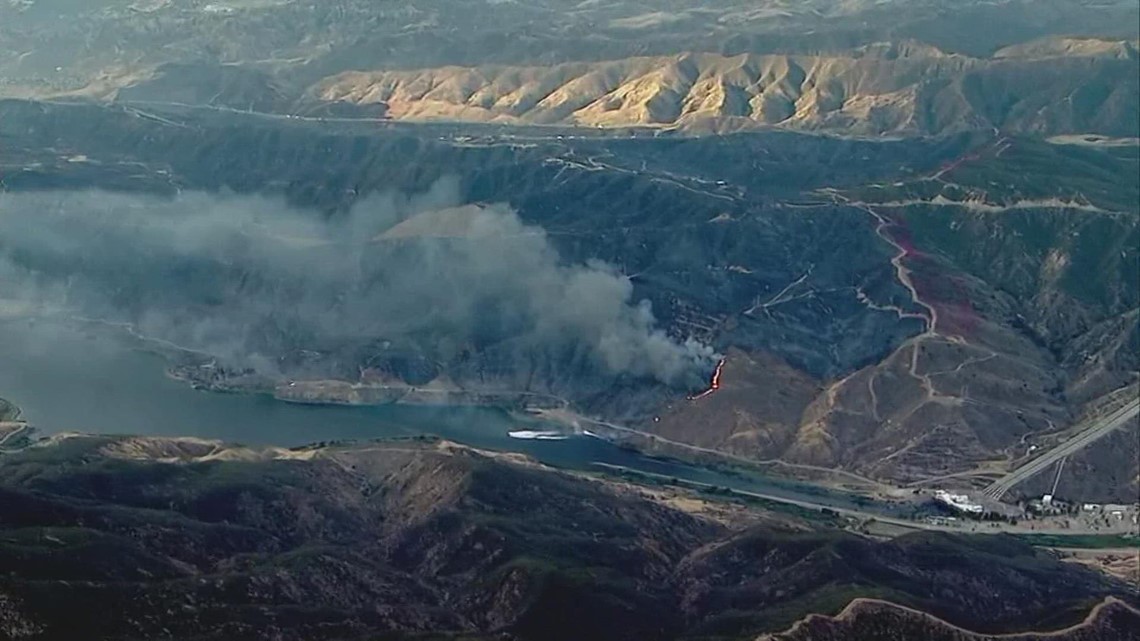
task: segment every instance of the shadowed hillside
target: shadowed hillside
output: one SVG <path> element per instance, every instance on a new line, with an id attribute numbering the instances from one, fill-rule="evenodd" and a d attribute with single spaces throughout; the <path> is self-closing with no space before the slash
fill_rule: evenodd
<path id="1" fill-rule="evenodd" d="M 915 534 L 883 544 L 837 531 L 768 526 L 739 531 L 649 500 L 634 491 L 541 468 L 520 458 L 482 453 L 444 442 L 414 440 L 281 450 L 250 450 L 202 440 L 66 436 L 0 458 L 0 595 L 0 619 L 9 638 L 27 640 L 87 637 L 126 639 L 166 634 L 197 639 L 348 639 L 433 633 L 445 638 L 495 637 L 522 640 L 744 639 L 783 628 L 810 613 L 834 614 L 856 596 L 873 594 L 935 613 L 959 626 L 997 632 L 1073 624 L 1106 595 L 1129 597 L 1125 586 L 1006 538 Z"/>

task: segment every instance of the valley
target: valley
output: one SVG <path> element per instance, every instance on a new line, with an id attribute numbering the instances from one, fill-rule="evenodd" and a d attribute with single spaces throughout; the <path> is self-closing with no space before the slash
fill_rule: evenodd
<path id="1" fill-rule="evenodd" d="M 443 438 L 486 450 L 519 453 L 547 465 L 571 470 L 598 471 L 600 465 L 623 466 L 691 482 L 730 486 L 771 496 L 854 508 L 862 499 L 841 490 L 832 491 L 793 481 L 689 465 L 680 460 L 649 458 L 596 437 L 544 421 L 536 416 L 511 413 L 491 407 L 391 404 L 373 406 L 281 403 L 265 395 L 203 392 L 163 375 L 164 363 L 158 355 L 141 351 L 139 345 L 119 336 L 39 321 L 33 327 L 5 324 L 0 348 L 7 362 L 22 364 L 19 370 L 8 369 L 0 375 L 0 384 L 11 398 L 20 400 L 20 421 L 0 424 L 12 429 L 0 435 L 0 448 L 13 451 L 40 441 L 70 434 L 143 434 L 156 438 L 175 439 L 190 434 L 203 441 L 259 447 L 301 447 L 318 442 L 347 442 L 424 437 Z M 549 429 L 551 425 L 569 437 L 565 440 L 549 441 L 510 438 L 509 432 L 521 429 Z M 898 509 L 885 503 L 879 509 L 886 513 Z"/>
<path id="2" fill-rule="evenodd" d="M 1137 554 L 1140 472 L 1140 7 L 1121 0 L 472 0 L 0 0 L 0 639 L 439 641 L 908 641 L 1140 641 Z"/>
<path id="3" fill-rule="evenodd" d="M 832 468 L 899 484 L 944 477 L 969 480 L 965 473 L 1009 456 L 1028 440 L 1072 424 L 1086 403 L 1130 384 L 1136 357 L 1135 285 L 1123 277 L 1139 258 L 1124 239 L 1137 233 L 1137 215 L 1079 210 L 1063 204 L 1093 193 L 1096 183 L 1134 170 L 1133 147 L 1083 148 L 972 134 L 922 141 L 856 141 L 782 133 L 747 134 L 718 138 L 583 135 L 503 126 L 480 134 L 460 125 L 411 125 L 271 119 L 252 114 L 151 105 L 152 119 L 124 107 L 11 101 L 2 104 L 10 204 L 63 188 L 76 195 L 94 185 L 169 199 L 180 193 L 232 190 L 238 194 L 282 193 L 288 206 L 318 217 L 288 223 L 322 235 L 320 216 L 343 219 L 371 193 L 418 192 L 448 208 L 465 203 L 505 203 L 526 226 L 495 242 L 514 253 L 539 238 L 565 261 L 605 260 L 632 288 L 627 297 L 648 300 L 663 337 L 702 344 L 726 357 L 716 393 L 702 395 L 716 363 L 709 357 L 683 379 L 662 385 L 637 375 L 601 375 L 607 364 L 584 354 L 548 352 L 537 361 L 504 342 L 450 349 L 450 356 L 419 340 L 379 348 L 349 337 L 307 339 L 268 317 L 257 335 L 238 339 L 275 361 L 267 378 L 204 378 L 197 383 L 216 389 L 242 388 L 310 401 L 367 404 L 398 399 L 559 409 L 745 459 Z M 1058 150 L 1097 170 L 1066 195 L 1062 181 L 1049 196 L 1062 204 L 1016 205 L 1000 215 L 942 204 L 919 216 L 932 197 L 919 189 L 970 190 L 971 173 L 997 153 L 1021 163 Z M 1074 270 L 1107 242 L 1120 242 L 1097 298 L 1077 301 L 1065 292 L 1069 280 L 1014 281 L 947 242 L 961 234 L 1035 233 L 1044 240 L 1075 223 L 1097 230 L 1090 245 L 1030 248 L 1003 268 L 1022 275 L 1065 253 Z M 186 328 L 151 326 L 144 333 L 208 354 L 189 358 L 185 376 L 214 361 Z M 271 305 L 287 304 L 288 287 L 267 282 L 242 286 Z M 1083 342 L 1113 335 L 1110 350 L 1077 358 Z M 111 321 L 137 323 L 130 311 L 143 299 L 125 299 Z M 838 153 L 869 160 L 845 165 L 810 164 Z M 170 311 L 211 302 L 167 297 Z M 225 365 L 238 374 L 252 366 L 239 352 Z M 1000 208 L 1008 197 L 990 187 L 985 199 Z M 398 196 L 397 208 L 435 207 Z M 900 207 L 894 190 L 912 192 L 912 205 Z M 293 243 L 280 251 L 324 251 Z M 910 179 L 892 180 L 898 161 Z M 393 244 L 375 246 L 385 252 L 406 251 Z M 1010 185 L 1019 195 L 1037 187 Z M 127 151 L 106 155 L 108 143 Z M 168 148 L 198 150 L 170 156 Z"/>

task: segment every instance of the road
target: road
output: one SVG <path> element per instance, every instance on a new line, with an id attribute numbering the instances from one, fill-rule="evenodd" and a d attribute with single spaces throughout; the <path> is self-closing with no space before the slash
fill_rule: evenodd
<path id="1" fill-rule="evenodd" d="M 12 422 L 6 423 L 0 422 L 0 426 L 12 428 L 0 437 L 0 451 L 3 451 L 3 448 L 8 442 L 25 433 L 31 428 L 25 423 L 20 423 Z"/>
<path id="2" fill-rule="evenodd" d="M 1083 431 L 994 482 L 983 491 L 985 495 L 994 499 L 999 499 L 1013 487 L 1046 469 L 1058 461 L 1083 449 L 1109 433 L 1127 424 L 1129 420 L 1140 414 L 1140 398 L 1100 419 L 1095 420 Z"/>
<path id="3" fill-rule="evenodd" d="M 269 120 L 329 124 L 354 124 L 372 127 L 447 127 L 462 128 L 468 134 L 500 136 L 513 141 L 528 140 L 543 141 L 582 138 L 611 138 L 618 132 L 630 132 L 634 130 L 660 132 L 658 128 L 648 126 L 596 129 L 585 129 L 571 125 L 532 123 L 509 125 L 471 121 L 442 119 L 420 120 L 404 120 L 373 116 L 355 117 L 333 116 L 308 116 L 296 114 L 256 111 L 219 105 L 147 100 L 118 100 L 109 104 L 120 107 L 135 116 L 177 127 L 185 127 L 189 125 L 154 113 L 147 108 L 159 110 L 205 111 L 238 115 Z M 45 99 L 36 102 L 64 106 L 75 106 L 76 101 Z M 508 135 L 502 135 L 507 130 L 513 132 Z"/>
<path id="4" fill-rule="evenodd" d="M 737 455 L 712 448 L 708 448 L 666 438 L 656 434 L 600 420 L 589 418 L 576 414 L 560 420 L 547 410 L 538 414 L 558 422 L 584 423 L 627 434 L 632 434 L 650 441 L 725 460 L 735 461 L 749 466 L 772 465 L 815 472 L 847 478 L 859 486 L 880 489 L 887 488 L 882 483 L 855 473 L 834 468 L 792 463 L 777 459 L 758 459 Z"/>
<path id="5" fill-rule="evenodd" d="M 743 496 L 795 506 L 814 511 L 828 509 L 840 515 L 861 520 L 872 520 L 910 530 L 926 530 L 966 534 L 970 533 L 991 534 L 997 533 L 1030 534 L 1041 534 L 1059 536 L 1070 536 L 1074 534 L 1074 529 L 1062 527 L 1039 527 L 1025 524 L 1013 525 L 999 521 L 978 521 L 962 520 L 951 523 L 936 523 L 925 521 L 917 521 L 889 516 L 876 511 L 855 509 L 832 504 L 821 500 L 806 500 L 748 490 L 727 484 L 727 488 L 735 495 Z M 626 473 L 672 483 L 675 479 L 667 475 L 625 466 L 596 462 L 594 466 L 612 473 Z M 685 487 L 710 489 L 716 487 L 714 484 L 682 478 L 680 485 Z"/>
<path id="6" fill-rule="evenodd" d="M 896 240 L 886 229 L 894 225 L 893 221 L 874 210 L 870 205 L 853 201 L 834 190 L 825 190 L 836 204 L 854 207 L 872 216 L 876 222 L 875 233 L 896 251 L 890 262 L 895 269 L 896 279 L 908 292 L 914 304 L 925 309 L 927 314 L 908 312 L 894 305 L 882 306 L 874 306 L 881 309 L 895 311 L 900 318 L 914 318 L 922 320 L 925 325 L 925 332 L 919 338 L 937 335 L 938 312 L 934 306 L 921 299 L 911 277 L 912 271 L 904 265 L 903 261 L 910 257 L 910 251 Z"/>

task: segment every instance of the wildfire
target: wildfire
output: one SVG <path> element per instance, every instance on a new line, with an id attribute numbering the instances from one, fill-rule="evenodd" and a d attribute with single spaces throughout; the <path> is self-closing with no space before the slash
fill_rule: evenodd
<path id="1" fill-rule="evenodd" d="M 690 400 L 696 400 L 712 394 L 719 389 L 721 380 L 722 370 L 726 360 L 722 358 L 717 364 L 712 375 L 709 388 L 697 395 L 690 397 Z"/>

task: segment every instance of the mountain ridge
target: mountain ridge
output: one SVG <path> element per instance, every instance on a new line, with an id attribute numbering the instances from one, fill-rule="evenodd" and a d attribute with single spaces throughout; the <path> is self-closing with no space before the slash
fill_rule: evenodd
<path id="1" fill-rule="evenodd" d="M 927 641 L 995 641 L 1002 638 L 1011 641 L 1073 640 L 1082 639 L 1095 640 L 1107 633 L 1129 635 L 1127 621 L 1140 621 L 1140 610 L 1118 599 L 1110 597 L 1097 604 L 1080 623 L 1056 630 L 1023 632 L 997 635 L 977 633 L 954 625 L 927 613 L 881 599 L 867 598 L 855 598 L 837 614 L 832 616 L 813 614 L 797 622 L 789 629 L 779 633 L 762 635 L 755 641 L 826 641 L 830 639 L 862 639 L 861 622 L 878 617 L 888 620 L 895 618 L 894 623 L 880 622 L 868 627 L 893 626 L 889 631 L 901 640 L 908 633 L 924 634 Z"/>
<path id="2" fill-rule="evenodd" d="M 827 56 L 685 53 L 670 56 L 633 58 L 597 63 L 569 63 L 553 66 L 521 66 L 445 67 L 406 71 L 348 71 L 329 77 L 308 89 L 306 96 L 318 102 L 384 106 L 390 119 L 416 121 L 445 120 L 515 124 L 557 124 L 609 128 L 646 126 L 681 130 L 687 133 L 717 133 L 771 127 L 868 135 L 928 135 L 987 128 L 1034 134 L 1097 133 L 1134 136 L 1138 126 L 1128 116 L 1135 111 L 1140 89 L 1135 80 L 1135 47 L 1131 42 L 1083 41 L 1004 49 L 998 57 L 983 59 L 951 54 L 917 43 L 874 44 L 845 54 Z M 1114 55 L 1119 49 L 1132 53 L 1123 57 Z M 1090 43 L 1084 49 L 1071 43 Z"/>
<path id="3" fill-rule="evenodd" d="M 528 461 L 423 438 L 298 447 L 292 456 L 201 460 L 206 447 L 240 451 L 214 442 L 80 435 L 52 440 L 0 457 L 0 496 L 11 509 L 0 514 L 0 630 L 21 641 L 97 636 L 104 639 L 148 638 L 161 634 L 203 639 L 349 639 L 372 638 L 508 639 L 518 641 L 744 639 L 789 625 L 812 613 L 839 612 L 852 598 L 874 594 L 935 614 L 957 625 L 997 632 L 1024 630 L 1026 620 L 1059 627 L 1078 621 L 1104 597 L 1131 598 L 1125 584 L 1003 536 L 963 536 L 923 531 L 880 542 L 827 526 L 827 519 L 759 512 L 760 523 L 723 524 L 622 484 L 560 472 Z M 1001 609 L 981 607 L 994 598 L 1004 601 Z"/>

